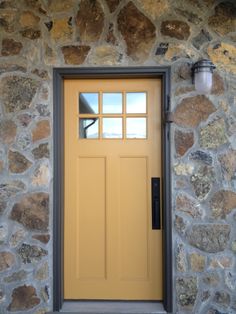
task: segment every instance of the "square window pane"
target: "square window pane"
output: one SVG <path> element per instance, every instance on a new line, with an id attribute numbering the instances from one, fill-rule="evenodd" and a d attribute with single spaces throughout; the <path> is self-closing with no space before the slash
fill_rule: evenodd
<path id="1" fill-rule="evenodd" d="M 126 137 L 129 138 L 146 138 L 147 136 L 147 128 L 146 123 L 147 125 L 146 118 L 127 118 L 126 121 Z"/>
<path id="2" fill-rule="evenodd" d="M 131 93 L 126 93 L 126 113 L 146 113 L 146 92 L 136 92 L 138 93 L 133 92 Z"/>
<path id="3" fill-rule="evenodd" d="M 99 102 L 99 94 L 97 93 L 80 93 L 79 96 L 79 113 L 82 114 L 98 114 Z"/>
<path id="4" fill-rule="evenodd" d="M 98 138 L 99 136 L 99 119 L 97 118 L 80 118 L 79 121 L 79 137 L 82 138 Z"/>
<path id="5" fill-rule="evenodd" d="M 118 113 L 122 113 L 122 93 L 103 93 L 103 97 L 102 98 L 103 100 L 102 109 L 103 107 L 102 112 L 105 113 L 113 114 Z"/>
<path id="6" fill-rule="evenodd" d="M 103 118 L 102 123 L 103 121 L 103 130 L 102 137 L 105 138 L 122 138 L 122 118 Z"/>

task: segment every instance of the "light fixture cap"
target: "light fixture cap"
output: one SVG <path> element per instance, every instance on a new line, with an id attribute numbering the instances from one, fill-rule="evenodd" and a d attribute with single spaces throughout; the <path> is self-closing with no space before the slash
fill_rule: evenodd
<path id="1" fill-rule="evenodd" d="M 195 63 L 194 62 L 193 69 L 193 73 L 204 72 L 209 72 L 213 73 L 213 71 L 216 67 L 215 66 L 210 60 L 206 59 L 201 59 L 203 60 L 200 60 Z"/>

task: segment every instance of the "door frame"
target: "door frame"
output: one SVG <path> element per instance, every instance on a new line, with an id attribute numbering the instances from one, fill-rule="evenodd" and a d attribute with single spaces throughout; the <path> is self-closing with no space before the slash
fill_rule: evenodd
<path id="1" fill-rule="evenodd" d="M 64 128 L 64 105 L 63 84 L 65 79 L 77 79 L 122 78 L 159 78 L 162 82 L 162 132 L 161 136 L 162 144 L 162 198 L 163 202 L 162 211 L 163 245 L 163 303 L 165 310 L 170 314 L 173 310 L 173 263 L 172 240 L 172 218 L 171 195 L 171 153 L 170 124 L 167 119 L 170 108 L 170 76 L 171 72 L 170 67 L 151 67 L 100 67 L 62 68 L 53 68 L 53 143 L 54 165 L 53 170 L 54 174 L 53 187 L 53 310 L 58 312 L 61 308 L 64 300 L 63 283 L 63 257 L 64 223 L 63 219 L 64 215 Z"/>

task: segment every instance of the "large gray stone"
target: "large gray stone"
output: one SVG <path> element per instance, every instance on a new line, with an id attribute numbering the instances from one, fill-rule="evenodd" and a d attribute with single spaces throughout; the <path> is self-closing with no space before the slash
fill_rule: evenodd
<path id="1" fill-rule="evenodd" d="M 176 279 L 176 289 L 177 301 L 178 307 L 182 308 L 180 309 L 192 310 L 195 304 L 197 296 L 198 291 L 198 287 L 197 278 L 195 277 L 180 277 Z"/>
<path id="2" fill-rule="evenodd" d="M 17 251 L 21 258 L 24 264 L 37 262 L 41 260 L 44 256 L 48 255 L 48 251 L 43 249 L 40 247 L 34 245 L 30 245 L 25 243 L 23 243 L 19 249 Z"/>
<path id="3" fill-rule="evenodd" d="M 196 173 L 195 173 L 191 176 L 190 181 L 194 190 L 195 194 L 199 200 L 204 200 L 208 195 L 212 187 L 212 183 L 213 183 L 215 179 L 215 175 L 212 167 L 206 166 L 200 166 Z"/>
<path id="4" fill-rule="evenodd" d="M 223 118 L 217 118 L 206 126 L 201 129 L 200 132 L 200 143 L 201 147 L 213 149 L 217 148 L 222 145 L 226 143 L 227 143 L 228 140 L 227 140 L 225 123 Z"/>
<path id="5" fill-rule="evenodd" d="M 215 224 L 211 223 L 213 224 L 195 224 L 188 229 L 187 236 L 188 240 L 191 245 L 205 252 L 211 253 L 215 253 L 223 251 L 226 249 L 229 241 L 231 229 L 229 225 L 225 224 Z"/>
<path id="6" fill-rule="evenodd" d="M 0 87 L 0 98 L 4 105 L 6 112 L 15 112 L 29 108 L 32 101 L 36 93 L 39 86 L 38 82 L 32 79 L 14 75 L 12 76 L 4 77 L 1 82 Z"/>

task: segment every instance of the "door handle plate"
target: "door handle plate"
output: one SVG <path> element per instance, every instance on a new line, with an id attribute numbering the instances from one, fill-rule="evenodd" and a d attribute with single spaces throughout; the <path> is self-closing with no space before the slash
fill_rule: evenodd
<path id="1" fill-rule="evenodd" d="M 152 229 L 155 230 L 160 230 L 161 228 L 161 224 L 160 205 L 160 178 L 152 178 L 151 181 L 152 199 Z"/>

